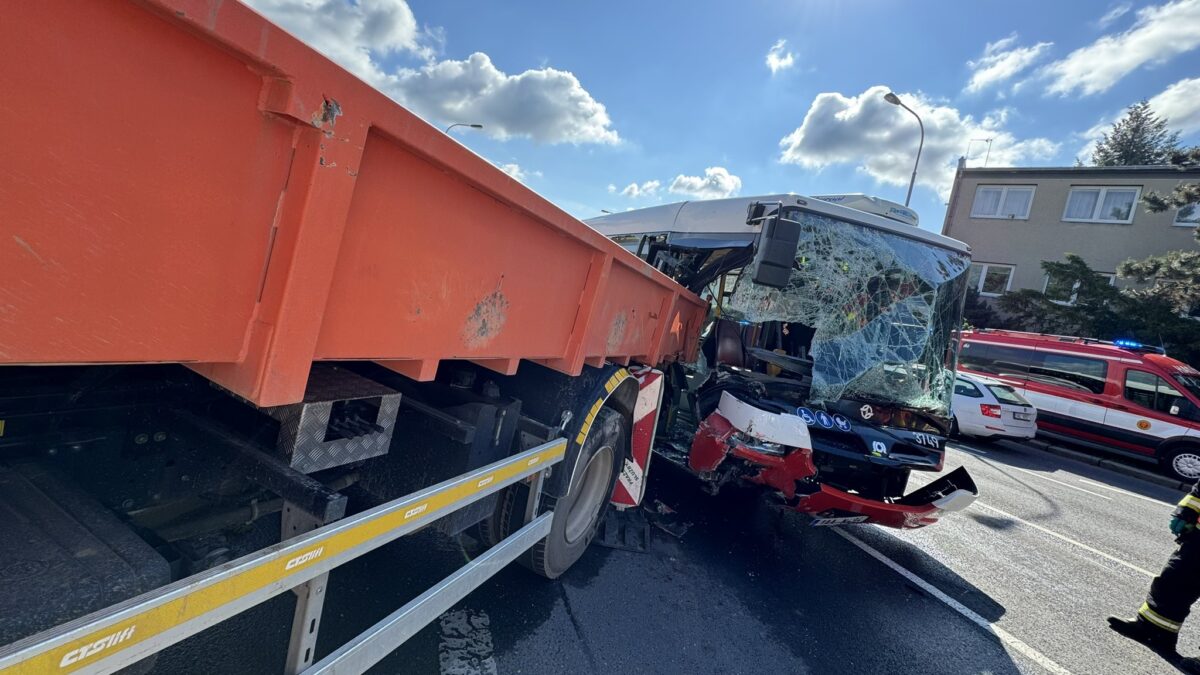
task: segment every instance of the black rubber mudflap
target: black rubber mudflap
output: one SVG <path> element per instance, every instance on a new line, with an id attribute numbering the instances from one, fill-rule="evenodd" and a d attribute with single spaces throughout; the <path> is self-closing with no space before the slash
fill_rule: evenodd
<path id="1" fill-rule="evenodd" d="M 613 508 L 608 509 L 605 519 L 601 526 L 599 534 L 595 541 L 600 545 L 610 548 L 644 553 L 648 551 L 650 542 L 650 524 L 647 520 L 641 508 L 620 510 Z"/>

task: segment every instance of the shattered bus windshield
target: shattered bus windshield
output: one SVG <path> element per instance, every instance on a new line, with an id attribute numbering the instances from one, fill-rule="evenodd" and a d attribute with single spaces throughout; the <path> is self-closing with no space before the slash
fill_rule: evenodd
<path id="1" fill-rule="evenodd" d="M 783 217 L 801 223 L 801 233 L 796 260 L 785 288 L 773 288 L 750 283 L 744 274 L 724 308 L 724 317 L 753 323 L 779 321 L 811 335 L 808 355 L 813 359 L 811 403 L 825 403 L 847 398 L 889 402 L 947 417 L 954 376 L 953 332 L 959 325 L 969 256 L 888 232 L 794 209 Z"/>

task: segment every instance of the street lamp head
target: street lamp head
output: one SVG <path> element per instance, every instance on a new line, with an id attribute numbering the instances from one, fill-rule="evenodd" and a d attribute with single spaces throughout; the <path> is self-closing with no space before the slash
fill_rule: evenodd
<path id="1" fill-rule="evenodd" d="M 915 182 L 925 135 L 923 124 L 918 114 L 912 109 L 905 105 L 894 92 L 889 91 L 884 95 L 884 99 L 890 104 L 898 106 L 902 108 L 911 114 L 917 119 L 920 131 L 920 139 L 914 163 L 913 171 L 905 201 L 905 207 L 909 206 L 912 192 Z"/>
<path id="2" fill-rule="evenodd" d="M 480 124 L 476 123 L 477 124 L 473 124 L 467 125 L 471 128 L 476 129 L 482 129 L 484 125 Z"/>

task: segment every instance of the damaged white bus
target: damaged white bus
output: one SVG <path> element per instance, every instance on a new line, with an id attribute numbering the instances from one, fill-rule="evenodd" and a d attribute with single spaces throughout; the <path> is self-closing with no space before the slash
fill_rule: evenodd
<path id="1" fill-rule="evenodd" d="M 586 221 L 686 287 L 711 299 L 712 307 L 698 362 L 670 368 L 655 443 L 657 455 L 682 466 L 714 490 L 733 480 L 762 484 L 787 508 L 811 515 L 814 526 L 870 522 L 898 528 L 917 528 L 936 522 L 941 514 L 965 509 L 978 495 L 973 481 L 962 467 L 917 490 L 905 493 L 911 471 L 942 472 L 956 359 L 954 334 L 960 323 L 970 257 L 966 244 L 917 228 L 916 214 L 900 205 L 856 194 L 815 198 L 788 194 L 667 204 Z"/>

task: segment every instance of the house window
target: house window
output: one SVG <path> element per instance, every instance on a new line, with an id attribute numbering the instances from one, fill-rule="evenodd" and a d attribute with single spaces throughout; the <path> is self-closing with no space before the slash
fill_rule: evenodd
<path id="1" fill-rule="evenodd" d="M 1107 223 L 1132 223 L 1133 212 L 1140 192 L 1140 187 L 1074 187 L 1070 191 L 1063 217 L 1063 221 Z"/>
<path id="2" fill-rule="evenodd" d="M 1173 224 L 1177 226 L 1194 227 L 1200 226 L 1200 203 L 1192 203 L 1184 206 L 1176 211 L 1175 218 Z"/>
<path id="3" fill-rule="evenodd" d="M 1034 192 L 1034 186 L 984 186 L 980 185 L 977 189 L 971 212 L 971 218 L 1028 219 Z"/>
<path id="4" fill-rule="evenodd" d="M 1004 265 L 985 263 L 975 263 L 971 265 L 968 277 L 968 286 L 976 290 L 983 296 L 996 297 L 1008 291 L 1010 287 L 1012 274 L 1014 267 L 1010 265 Z"/>
<path id="5" fill-rule="evenodd" d="M 1044 281 L 1043 292 L 1050 300 L 1060 304 L 1073 305 L 1076 301 L 1080 282 L 1077 278 L 1061 275 L 1047 274 Z M 1110 286 L 1115 284 L 1115 275 L 1108 273 L 1095 273 L 1105 278 Z"/>

